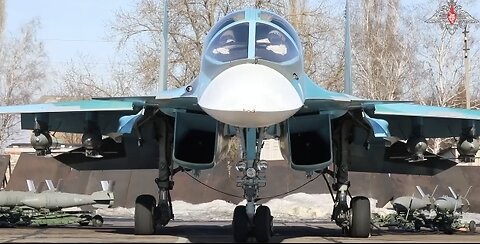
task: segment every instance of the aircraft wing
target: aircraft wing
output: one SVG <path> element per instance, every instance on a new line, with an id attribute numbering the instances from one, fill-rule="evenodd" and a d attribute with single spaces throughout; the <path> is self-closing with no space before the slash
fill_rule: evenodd
<path id="1" fill-rule="evenodd" d="M 3 106 L 0 107 L 0 114 L 12 113 L 21 114 L 21 125 L 22 129 L 33 129 L 35 125 L 35 118 L 39 119 L 47 123 L 50 131 L 77 133 L 83 133 L 86 119 L 94 113 L 100 129 L 104 134 L 117 131 L 118 127 L 118 122 L 121 117 L 138 113 L 146 101 L 138 99 L 126 99 L 120 98 L 116 100 L 107 100 L 97 99 L 36 104 L 23 105 Z"/>
<path id="2" fill-rule="evenodd" d="M 389 124 L 389 130 L 391 134 L 401 138 L 407 139 L 413 123 L 417 123 L 422 124 L 424 136 L 428 138 L 434 138 L 457 137 L 461 135 L 463 127 L 468 125 L 469 123 L 477 128 L 480 126 L 480 110 L 443 107 L 422 105 L 409 103 L 393 103 L 389 104 L 374 104 L 374 112 L 369 116 L 376 118 L 386 120 Z"/>
<path id="3" fill-rule="evenodd" d="M 4 106 L 0 107 L 0 113 L 43 113 L 47 112 L 51 113 L 60 112 L 77 112 L 100 111 L 127 111 L 133 109 L 133 103 L 126 101 L 120 101 L 88 100 L 83 101 L 59 102 L 54 103 L 34 104 L 24 105 Z"/>
<path id="4" fill-rule="evenodd" d="M 177 88 L 171 89 L 163 91 L 156 96 L 156 104 L 161 108 L 164 113 L 168 113 L 174 110 L 187 110 L 191 111 L 204 112 L 198 105 L 198 100 L 196 95 L 193 95 L 191 91 L 188 91 L 188 87 L 191 85 L 186 85 L 188 86 L 184 86 Z M 199 79 L 195 79 L 192 83 L 193 84 L 197 83 Z"/>
<path id="5" fill-rule="evenodd" d="M 365 125 L 370 125 L 371 131 L 369 135 L 364 129 L 355 130 L 356 135 L 349 151 L 351 158 L 350 170 L 361 172 L 391 173 L 428 175 L 434 175 L 459 163 L 453 159 L 445 158 L 427 151 L 424 155 L 424 159 L 420 161 L 412 160 L 412 154 L 407 142 L 410 137 L 414 135 L 414 131 L 420 128 L 421 135 L 425 138 L 439 138 L 462 137 L 470 127 L 480 128 L 480 110 L 421 105 L 408 101 L 382 101 L 363 99 L 346 94 L 329 91 L 319 87 L 309 89 L 305 96 L 304 106 L 299 110 L 295 116 L 314 114 L 329 114 L 333 120 L 349 113 L 354 120 L 359 121 Z M 370 143 L 368 149 L 364 146 L 366 142 Z"/>
<path id="6" fill-rule="evenodd" d="M 48 126 L 41 131 L 76 133 L 85 135 L 89 120 L 93 120 L 100 131 L 101 135 L 108 135 L 110 138 L 102 138 L 101 149 L 102 158 L 86 157 L 84 146 L 56 156 L 56 159 L 72 167 L 80 170 L 105 169 L 146 169 L 159 167 L 152 158 L 158 157 L 158 144 L 151 138 L 154 133 L 151 129 L 153 123 L 148 123 L 143 135 L 138 135 L 134 130 L 135 124 L 144 119 L 148 119 L 151 114 L 146 114 L 146 109 L 161 110 L 166 114 L 172 113 L 176 110 L 199 110 L 196 97 L 185 93 L 185 87 L 164 91 L 161 96 L 117 97 L 109 97 L 93 98 L 89 100 L 65 101 L 39 104 L 0 106 L 0 114 L 21 114 L 21 128 L 25 130 L 34 130 L 36 125 L 36 119 L 41 121 Z M 139 137 L 143 137 L 144 144 L 139 148 Z M 128 156 L 126 154 L 126 150 L 132 150 Z"/>
<path id="7" fill-rule="evenodd" d="M 480 110 L 444 107 L 415 104 L 409 101 L 368 100 L 342 93 L 332 92 L 317 86 L 309 78 L 305 81 L 307 85 L 304 106 L 297 113 L 296 115 L 316 113 L 329 113 L 333 114 L 337 113 L 341 114 L 347 111 L 351 111 L 360 109 L 364 111 L 365 120 L 368 120 L 372 126 L 379 125 L 384 131 L 387 136 L 394 136 L 403 139 L 408 139 L 412 128 L 412 124 L 421 124 L 426 138 L 440 138 L 461 136 L 462 128 L 469 122 L 475 124 L 477 128 L 480 128 Z"/>

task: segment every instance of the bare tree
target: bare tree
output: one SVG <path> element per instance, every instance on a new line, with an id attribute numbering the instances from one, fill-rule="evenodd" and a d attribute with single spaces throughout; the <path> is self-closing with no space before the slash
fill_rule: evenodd
<path id="1" fill-rule="evenodd" d="M 460 107 L 464 108 L 466 104 L 465 97 L 463 46 L 463 37 L 462 30 L 458 30 L 456 34 L 452 35 L 445 29 L 443 29 L 436 25 L 427 23 L 417 23 L 421 34 L 416 37 L 419 44 L 417 51 L 417 55 L 420 61 L 420 67 L 423 67 L 423 71 L 420 77 L 424 80 L 422 86 L 421 92 L 416 96 L 418 101 L 424 104 L 448 107 Z M 451 146 L 456 143 L 456 138 L 446 138 L 428 139 L 429 150 L 436 153 Z M 428 5 L 419 7 L 420 10 L 418 18 L 422 22 L 426 20 L 426 16 L 431 17 L 436 9 L 430 4 Z M 472 107 L 478 106 L 478 102 L 474 101 L 479 98 L 476 89 L 471 89 L 473 102 Z M 470 56 L 472 67 L 479 66 L 479 59 L 474 56 L 471 51 Z M 479 73 L 473 68 L 469 71 L 473 73 L 472 77 L 478 77 Z M 478 46 L 470 46 L 472 52 L 478 52 Z"/>
<path id="2" fill-rule="evenodd" d="M 169 2 L 169 58 L 168 87 L 177 87 L 187 84 L 199 74 L 200 62 L 204 39 L 210 29 L 220 18 L 229 13 L 255 4 L 259 7 L 284 15 L 297 29 L 305 45 L 306 63 L 307 72 L 321 83 L 330 84 L 332 80 L 338 80 L 338 70 L 340 66 L 338 62 L 339 37 L 328 23 L 334 21 L 335 18 L 329 18 L 323 1 L 312 5 L 306 5 L 303 1 L 295 0 L 284 1 L 280 0 L 274 1 L 217 1 L 199 0 L 193 1 L 175 0 Z M 144 88 L 151 87 L 157 82 L 158 72 L 160 65 L 159 56 L 161 47 L 162 15 L 162 1 L 144 0 L 138 3 L 136 9 L 132 12 L 119 11 L 112 28 L 114 35 L 119 41 L 119 48 L 123 47 L 129 42 L 134 42 L 136 47 L 135 72 L 139 75 Z M 319 22 L 325 23 L 321 25 L 315 25 Z"/>
<path id="3" fill-rule="evenodd" d="M 199 74 L 200 58 L 202 50 L 203 39 L 211 27 L 215 24 L 218 19 L 228 13 L 233 9 L 238 9 L 244 5 L 245 1 L 196 1 L 177 0 L 169 2 L 169 68 L 168 73 L 169 87 L 176 87 L 184 85 L 194 79 Z M 158 78 L 158 69 L 160 65 L 159 56 L 161 48 L 162 17 L 163 5 L 161 1 L 147 0 L 142 0 L 137 5 L 136 9 L 132 12 L 119 11 L 112 28 L 115 37 L 119 38 L 119 47 L 124 47 L 128 41 L 135 42 L 137 59 L 133 65 L 137 74 L 142 78 L 141 82 L 145 88 L 154 86 Z"/>
<path id="4" fill-rule="evenodd" d="M 78 60 L 69 62 L 67 70 L 60 71 L 60 77 L 56 82 L 56 86 L 48 93 L 55 97 L 55 101 L 69 101 L 74 100 L 89 99 L 93 97 L 118 97 L 131 96 L 136 94 L 136 80 L 132 79 L 134 76 L 129 73 L 130 69 L 126 70 L 126 68 L 113 62 L 110 64 L 111 68 L 107 68 L 110 72 L 108 77 L 94 71 L 95 63 L 89 61 L 81 56 Z M 81 134 L 71 133 L 55 133 L 55 138 L 59 143 L 76 144 L 81 144 Z"/>
<path id="5" fill-rule="evenodd" d="M 0 42 L 2 39 L 4 29 L 5 21 L 5 0 L 0 0 Z"/>
<path id="6" fill-rule="evenodd" d="M 3 60 L 0 64 L 0 105 L 4 105 L 25 104 L 31 102 L 33 97 L 41 88 L 42 81 L 45 77 L 45 70 L 47 59 L 42 42 L 36 40 L 36 33 L 40 23 L 34 19 L 22 28 L 19 36 L 8 37 L 4 38 L 0 46 L 0 60 Z M 0 145 L 4 145 L 18 130 L 17 126 L 19 122 L 18 117 L 12 114 L 0 115 Z"/>
<path id="7" fill-rule="evenodd" d="M 335 7 L 329 4 L 325 1 L 318 1 L 311 4 L 301 0 L 289 0 L 288 4 L 278 11 L 287 11 L 284 15 L 297 31 L 300 37 L 304 51 L 304 60 L 305 72 L 316 82 L 328 89 L 339 91 L 343 90 L 343 66 L 341 53 L 343 49 L 343 16 L 333 14 L 331 10 Z"/>
<path id="8" fill-rule="evenodd" d="M 119 66 L 112 62 L 110 65 L 112 67 L 105 69 L 110 71 L 107 76 L 95 72 L 95 63 L 82 58 L 70 62 L 65 70 L 60 72 L 60 78 L 56 81 L 57 85 L 49 93 L 53 95 L 65 97 L 65 100 L 69 100 L 86 99 L 94 97 L 108 97 L 129 96 L 133 95 L 136 88 L 135 80 L 129 79 L 133 76 L 125 74 L 128 73 L 123 66 Z"/>
<path id="9" fill-rule="evenodd" d="M 354 58 L 355 70 L 354 74 L 358 95 L 364 97 L 385 100 L 392 100 L 405 98 L 410 82 L 416 81 L 415 72 L 417 66 L 415 54 L 416 46 L 415 39 L 411 31 L 407 27 L 411 27 L 408 18 L 401 18 L 400 4 L 398 0 L 390 0 L 386 1 L 374 0 L 364 0 L 359 7 L 362 11 L 361 16 L 355 16 L 357 20 L 353 28 Z"/>

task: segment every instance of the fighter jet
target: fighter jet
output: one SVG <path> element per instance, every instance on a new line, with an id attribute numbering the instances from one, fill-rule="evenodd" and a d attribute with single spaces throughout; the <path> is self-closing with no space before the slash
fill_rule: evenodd
<path id="1" fill-rule="evenodd" d="M 173 89 L 166 89 L 166 65 L 162 66 L 158 94 L 150 96 L 102 98 L 78 101 L 0 107 L 0 113 L 20 113 L 22 129 L 32 130 L 31 144 L 39 156 L 49 154 L 52 143 L 51 131 L 83 134 L 82 147 L 54 158 L 78 170 L 159 169 L 155 182 L 159 190 L 158 198 L 148 194 L 138 196 L 135 203 L 134 234 L 154 234 L 157 227 L 165 226 L 174 217 L 170 192 L 174 186 L 174 173 L 182 171 L 198 171 L 210 169 L 220 162 L 230 140 L 235 137 L 240 138 L 241 160 L 235 165 L 241 175 L 237 185 L 243 189 L 246 205 L 234 208 L 232 224 L 234 240 L 245 241 L 252 235 L 260 242 L 269 242 L 272 233 L 273 219 L 268 206 L 256 204 L 261 194 L 260 188 L 269 183 L 264 173 L 268 168 L 268 162 L 259 159 L 264 139 L 278 139 L 283 158 L 293 170 L 305 171 L 307 175 L 330 173 L 334 180 L 327 184 L 334 196 L 332 220 L 349 236 L 364 238 L 370 236 L 371 211 L 368 198 L 361 196 L 347 198 L 350 183 L 348 173 L 352 171 L 425 175 L 434 175 L 457 164 L 456 160 L 446 159 L 427 151 L 426 138 L 458 137 L 458 149 L 461 161 L 472 161 L 479 147 L 477 128 L 480 122 L 480 111 L 445 107 L 419 105 L 408 101 L 376 101 L 353 96 L 348 88 L 344 93 L 330 91 L 320 86 L 305 73 L 302 41 L 294 27 L 282 16 L 267 10 L 248 7 L 228 14 L 218 21 L 204 38 L 199 75 L 187 85 Z M 350 13 L 347 0 L 345 24 L 345 88 L 352 85 L 350 33 Z M 163 22 L 162 64 L 166 64 L 168 21 Z M 167 8 L 164 8 L 164 20 L 168 20 Z"/>

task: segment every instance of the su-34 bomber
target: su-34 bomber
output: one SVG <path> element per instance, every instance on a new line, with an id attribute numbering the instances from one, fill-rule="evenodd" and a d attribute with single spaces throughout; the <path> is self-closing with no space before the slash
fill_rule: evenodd
<path id="1" fill-rule="evenodd" d="M 384 101 L 365 99 L 352 95 L 350 16 L 347 0 L 345 24 L 345 93 L 329 91 L 320 86 L 305 73 L 303 46 L 297 31 L 284 17 L 270 11 L 254 8 L 248 8 L 230 13 L 219 20 L 204 38 L 199 75 L 186 86 L 166 90 L 166 78 L 168 23 L 168 10 L 164 8 L 162 62 L 159 91 L 153 96 L 93 98 L 89 100 L 9 106 L 0 106 L 0 113 L 21 114 L 22 129 L 32 130 L 31 143 L 39 157 L 50 154 L 52 142 L 51 131 L 83 134 L 81 147 L 54 157 L 65 164 L 79 170 L 158 169 L 158 177 L 151 182 L 158 187 L 158 196 L 144 194 L 137 197 L 135 202 L 134 233 L 138 235 L 153 234 L 174 218 L 170 191 L 175 187 L 189 187 L 173 184 L 175 172 L 209 170 L 224 157 L 230 139 L 240 138 L 241 159 L 235 164 L 240 178 L 237 184 L 243 191 L 247 203 L 232 210 L 233 239 L 242 242 L 253 236 L 260 242 L 268 242 L 272 234 L 273 219 L 269 207 L 257 203 L 263 186 L 269 183 L 265 173 L 268 169 L 268 162 L 259 159 L 264 139 L 278 139 L 284 159 L 292 169 L 306 172 L 307 176 L 329 173 L 334 179 L 326 185 L 331 189 L 334 203 L 331 218 L 348 236 L 365 239 L 370 236 L 371 213 L 369 199 L 363 196 L 348 197 L 350 184 L 349 175 L 351 171 L 365 172 L 434 175 L 461 162 L 473 160 L 479 147 L 477 129 L 480 125 L 480 111 L 475 110 L 421 105 L 406 101 Z M 444 158 L 427 151 L 426 138 L 441 138 L 458 137 L 459 161 Z"/>

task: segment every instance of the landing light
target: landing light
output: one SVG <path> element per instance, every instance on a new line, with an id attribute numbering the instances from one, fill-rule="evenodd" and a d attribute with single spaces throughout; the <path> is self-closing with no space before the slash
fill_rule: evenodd
<path id="1" fill-rule="evenodd" d="M 248 168 L 246 172 L 247 177 L 252 178 L 254 178 L 256 175 L 256 170 L 253 168 Z"/>
<path id="2" fill-rule="evenodd" d="M 238 162 L 235 167 L 237 167 L 235 168 L 239 171 L 244 171 L 246 168 L 246 163 L 242 161 L 243 162 Z"/>
<path id="3" fill-rule="evenodd" d="M 257 167 L 259 171 L 266 170 L 268 168 L 268 164 L 267 161 L 263 160 L 262 160 L 258 162 Z"/>

